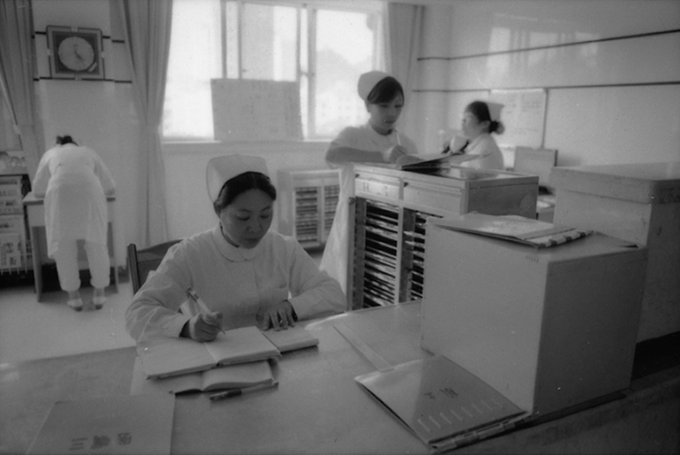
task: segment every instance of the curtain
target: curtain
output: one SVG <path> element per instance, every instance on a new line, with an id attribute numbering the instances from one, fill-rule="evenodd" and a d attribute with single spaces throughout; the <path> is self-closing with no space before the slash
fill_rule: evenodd
<path id="1" fill-rule="evenodd" d="M 0 4 L 0 89 L 4 98 L 8 101 L 9 111 L 20 139 L 22 149 L 26 156 L 27 167 L 32 177 L 35 173 L 38 161 L 44 150 L 44 144 L 37 100 L 33 79 L 35 67 L 35 49 L 32 38 L 33 29 L 32 12 L 30 0 L 2 0 Z"/>
<path id="2" fill-rule="evenodd" d="M 417 67 L 417 59 L 419 50 L 424 6 L 389 2 L 387 6 L 386 23 L 387 71 L 400 81 L 404 89 L 407 100 L 402 113 L 400 121 L 407 131 L 413 123 L 409 118 L 415 110 L 410 107 L 414 97 L 409 96 L 416 85 Z"/>
<path id="3" fill-rule="evenodd" d="M 118 15 L 125 41 L 128 60 L 132 71 L 133 93 L 140 120 L 139 169 L 141 179 L 140 202 L 140 241 L 142 245 L 148 246 L 168 240 L 168 232 L 165 199 L 165 173 L 161 145 L 161 135 L 160 131 L 169 53 L 172 17 L 172 1 L 144 0 L 113 0 L 112 13 Z"/>

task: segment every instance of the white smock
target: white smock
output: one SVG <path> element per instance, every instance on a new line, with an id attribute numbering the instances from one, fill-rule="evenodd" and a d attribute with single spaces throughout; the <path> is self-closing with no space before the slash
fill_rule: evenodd
<path id="1" fill-rule="evenodd" d="M 88 242 L 107 245 L 107 227 L 108 219 L 106 203 L 106 196 L 115 193 L 115 183 L 110 172 L 98 155 L 90 148 L 73 144 L 65 144 L 49 149 L 40 160 L 31 190 L 37 198 L 44 196 L 47 251 L 49 257 L 53 257 L 61 242 L 82 239 Z"/>
<path id="2" fill-rule="evenodd" d="M 488 133 L 483 133 L 470 141 L 465 150 L 465 154 L 471 156 L 478 155 L 478 157 L 461 163 L 459 166 L 478 169 L 491 169 L 504 170 L 504 164 L 503 156 L 493 137 Z"/>
<path id="3" fill-rule="evenodd" d="M 256 314 L 263 305 L 276 304 L 288 298 L 299 320 L 343 312 L 345 308 L 345 300 L 337 282 L 320 270 L 315 262 L 294 238 L 269 231 L 255 248 L 249 249 L 236 247 L 227 242 L 219 226 L 211 230 L 192 236 L 171 247 L 160 265 L 135 295 L 125 314 L 127 332 L 137 341 L 150 337 L 161 336 L 178 337 L 184 324 L 190 319 L 190 314 L 177 312 L 186 301 L 188 288 L 193 289 L 211 310 L 222 313 L 222 327 L 228 329 L 257 324 Z"/>
<path id="4" fill-rule="evenodd" d="M 340 283 L 343 292 L 348 293 L 349 249 L 349 222 L 350 198 L 354 197 L 354 168 L 352 162 L 344 165 L 338 165 L 340 170 L 340 193 L 331 229 L 324 250 L 320 265 L 320 269 L 325 271 Z M 329 149 L 338 148 L 349 148 L 369 152 L 382 152 L 396 145 L 404 147 L 409 155 L 417 155 L 417 147 L 411 139 L 395 130 L 387 135 L 378 134 L 368 123 L 361 126 L 345 127 L 330 144 Z"/>

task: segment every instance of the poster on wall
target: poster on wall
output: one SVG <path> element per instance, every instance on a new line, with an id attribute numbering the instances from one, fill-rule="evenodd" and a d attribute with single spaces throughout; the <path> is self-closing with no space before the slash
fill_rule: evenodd
<path id="1" fill-rule="evenodd" d="M 215 139 L 222 141 L 267 141 L 282 140 L 286 141 L 302 139 L 302 132 L 300 108 L 300 90 L 297 82 L 237 79 L 211 79 L 214 131 Z"/>
<path id="2" fill-rule="evenodd" d="M 491 100 L 504 104 L 501 116 L 502 121 L 505 127 L 505 132 L 496 138 L 500 146 L 525 146 L 539 149 L 543 144 L 546 103 L 546 91 L 542 89 L 518 89 L 516 90 L 492 90 L 490 96 Z"/>

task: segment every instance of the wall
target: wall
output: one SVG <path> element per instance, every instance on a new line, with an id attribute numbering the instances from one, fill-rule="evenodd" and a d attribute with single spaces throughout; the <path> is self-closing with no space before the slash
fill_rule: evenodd
<path id="1" fill-rule="evenodd" d="M 478 1 L 454 0 L 429 5 L 426 9 L 423 42 L 418 63 L 419 82 L 411 100 L 418 106 L 420 122 L 407 127 L 428 152 L 437 151 L 438 130 L 458 127 L 464 107 L 471 99 L 489 97 L 489 91 L 496 89 L 545 89 L 546 107 L 542 146 L 558 149 L 558 165 L 680 161 L 680 2 L 673 0 L 599 0 L 595 1 L 529 0 L 490 0 Z M 503 142 L 503 135 L 497 137 L 499 143 Z"/>
<path id="2" fill-rule="evenodd" d="M 607 38 L 680 29 L 680 2 L 673 0 L 602 0 L 575 2 L 556 0 L 486 0 L 480 1 L 450 0 L 434 2 L 418 1 L 426 5 L 416 91 L 407 98 L 419 114 L 416 123 L 402 126 L 419 144 L 422 153 L 438 151 L 438 130 L 459 126 L 463 106 L 472 98 L 487 97 L 490 89 L 527 88 L 546 88 L 547 104 L 543 145 L 559 149 L 559 165 L 680 160 L 680 33 L 674 33 L 601 41 Z M 137 241 L 137 197 L 139 177 L 136 166 L 138 127 L 131 95 L 130 73 L 122 53 L 124 44 L 111 18 L 108 0 L 33 0 L 35 34 L 39 75 L 36 87 L 41 102 L 46 144 L 52 144 L 57 133 L 68 132 L 97 151 L 111 169 L 118 183 L 116 244 L 119 258 L 124 258 L 124 244 Z M 182 237 L 214 225 L 215 218 L 205 197 L 204 166 L 212 156 L 234 152 L 259 154 L 266 158 L 272 175 L 282 168 L 326 168 L 323 156 L 327 143 L 255 142 L 251 143 L 176 143 L 164 144 L 169 232 L 170 237 Z M 50 79 L 45 31 L 46 25 L 70 25 L 103 29 L 106 73 L 103 81 L 70 81 Z"/>
<path id="3" fill-rule="evenodd" d="M 129 68 L 123 54 L 123 42 L 118 31 L 112 26 L 108 0 L 33 0 L 34 24 L 38 79 L 36 89 L 41 109 L 45 144 L 52 146 L 58 134 L 70 133 L 79 144 L 89 146 L 97 152 L 110 169 L 117 183 L 116 222 L 115 243 L 119 265 L 125 264 L 125 244 L 135 241 L 137 221 L 137 196 L 139 176 L 136 172 L 138 125 L 131 95 L 131 84 Z M 52 78 L 46 29 L 47 25 L 100 28 L 103 36 L 104 78 L 100 80 L 68 80 Z"/>
<path id="4" fill-rule="evenodd" d="M 182 238 L 192 234 L 216 226 L 217 220 L 207 195 L 205 176 L 207 162 L 213 157 L 233 153 L 249 154 L 263 157 L 267 162 L 269 173 L 276 185 L 278 171 L 284 169 L 327 169 L 324 158 L 327 143 L 319 142 L 298 143 L 294 142 L 257 142 L 224 144 L 216 143 L 168 143 L 164 145 L 165 157 L 169 237 L 174 238 Z M 272 227 L 276 228 L 279 222 L 276 211 Z"/>

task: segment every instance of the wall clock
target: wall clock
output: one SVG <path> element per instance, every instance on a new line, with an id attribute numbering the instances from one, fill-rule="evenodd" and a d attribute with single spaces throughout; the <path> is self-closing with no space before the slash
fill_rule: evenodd
<path id="1" fill-rule="evenodd" d="M 80 79 L 102 79 L 104 75 L 102 52 L 102 33 L 100 29 L 92 28 L 76 28 L 60 26 L 48 26 L 47 29 L 51 74 L 53 78 Z"/>

